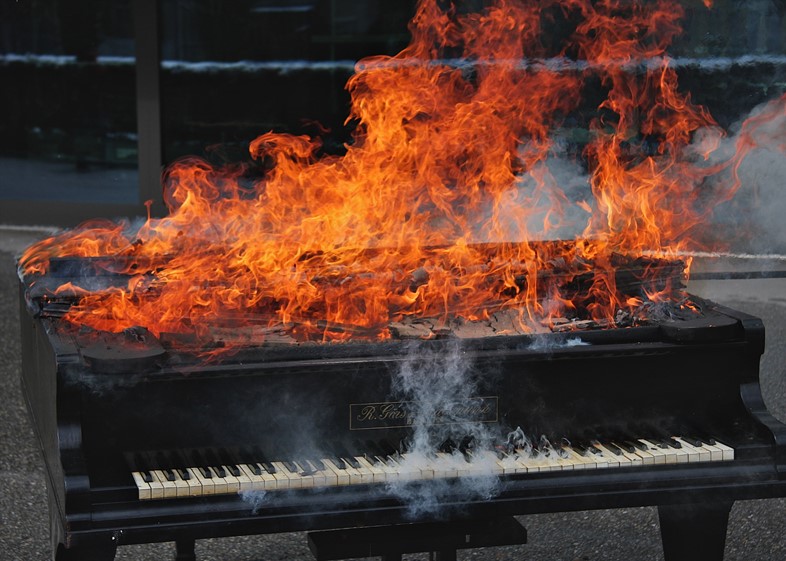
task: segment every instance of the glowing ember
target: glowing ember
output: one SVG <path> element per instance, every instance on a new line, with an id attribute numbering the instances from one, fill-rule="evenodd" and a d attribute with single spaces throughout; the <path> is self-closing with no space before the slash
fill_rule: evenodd
<path id="1" fill-rule="evenodd" d="M 553 319 L 579 313 L 613 327 L 622 313 L 673 296 L 676 285 L 644 282 L 639 295 L 619 292 L 614 256 L 669 255 L 696 245 L 697 232 L 717 202 L 730 198 L 739 186 L 735 173 L 747 147 L 720 164 L 707 164 L 707 155 L 717 148 L 721 135 L 709 113 L 680 91 L 665 49 L 678 33 L 682 9 L 676 1 L 556 0 L 545 2 L 498 0 L 478 14 L 442 9 L 436 0 L 422 0 L 410 25 L 413 41 L 400 55 L 363 59 L 347 85 L 352 102 L 349 118 L 358 125 L 343 156 L 318 156 L 319 139 L 268 132 L 250 143 L 250 155 L 269 171 L 250 187 L 242 169 L 217 169 L 195 157 L 171 165 L 163 183 L 169 217 L 148 220 L 138 229 L 125 223 L 93 222 L 34 245 L 21 257 L 20 268 L 26 276 L 45 274 L 53 256 L 107 256 L 131 279 L 123 289 L 78 290 L 79 300 L 64 317 L 72 323 L 113 332 L 140 325 L 156 333 L 203 333 L 209 324 L 264 322 L 269 326 L 298 324 L 302 330 L 329 339 L 389 337 L 388 325 L 408 317 L 429 317 L 442 321 L 483 319 L 498 310 L 515 310 L 518 331 L 527 332 Z M 606 94 L 590 127 L 591 138 L 584 152 L 594 201 L 578 201 L 586 216 L 583 232 L 574 242 L 544 246 L 534 243 L 559 229 L 568 202 L 548 168 L 555 132 L 579 103 L 582 86 L 589 81 L 601 84 Z M 545 46 L 543 28 L 557 21 L 567 29 L 562 44 Z M 726 172 L 732 179 L 709 193 L 699 188 L 704 180 Z M 590 274 L 591 280 L 584 294 L 565 292 L 572 279 Z M 557 269 L 563 281 L 544 285 L 538 275 Z M 784 99 L 769 110 L 783 112 Z M 565 64 L 535 63 L 547 59 Z M 72 285 L 60 291 L 74 294 Z"/>

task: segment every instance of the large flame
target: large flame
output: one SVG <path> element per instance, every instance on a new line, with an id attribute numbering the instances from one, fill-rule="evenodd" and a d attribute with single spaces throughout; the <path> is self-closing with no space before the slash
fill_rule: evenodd
<path id="1" fill-rule="evenodd" d="M 357 336 L 388 338 L 387 324 L 407 316 L 479 319 L 498 309 L 515 309 L 522 329 L 569 309 L 583 308 L 590 317 L 614 323 L 615 313 L 641 304 L 641 298 L 620 294 L 615 287 L 613 255 L 651 253 L 667 256 L 688 247 L 716 202 L 730 197 L 740 184 L 735 180 L 708 195 L 700 188 L 707 177 L 738 167 L 742 151 L 724 163 L 710 165 L 706 159 L 721 137 L 710 114 L 679 89 L 665 49 L 678 33 L 682 9 L 677 1 L 591 0 L 497 0 L 480 12 L 466 12 L 436 0 L 422 0 L 410 25 L 412 43 L 397 56 L 364 58 L 347 84 L 352 104 L 347 121 L 357 125 L 344 156 L 320 156 L 320 139 L 268 132 L 250 143 L 250 154 L 267 172 L 261 180 L 249 180 L 243 169 L 219 169 L 196 157 L 176 162 L 164 176 L 164 196 L 170 214 L 162 219 L 149 219 L 138 229 L 122 223 L 90 223 L 32 246 L 20 261 L 26 275 L 43 274 L 54 256 L 113 256 L 147 274 L 133 275 L 127 287 L 85 294 L 66 316 L 71 322 L 113 332 L 141 324 L 154 332 L 198 332 L 212 322 L 287 324 L 330 338 Z M 584 155 L 594 200 L 579 202 L 587 219 L 574 243 L 539 246 L 533 243 L 560 225 L 568 201 L 548 168 L 555 132 L 578 105 L 583 84 L 599 82 L 604 92 Z M 591 300 L 538 284 L 538 275 L 557 260 L 571 265 L 574 274 L 592 273 Z M 702 145 L 694 141 L 697 130 L 709 130 Z M 544 28 L 561 30 L 550 37 Z"/>

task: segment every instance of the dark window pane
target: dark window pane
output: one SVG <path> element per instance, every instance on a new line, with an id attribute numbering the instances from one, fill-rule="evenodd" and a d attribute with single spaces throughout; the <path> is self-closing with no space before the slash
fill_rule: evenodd
<path id="1" fill-rule="evenodd" d="M 311 134 L 326 128 L 331 131 L 326 140 L 326 150 L 339 150 L 350 135 L 345 123 L 349 99 L 344 87 L 358 59 L 375 54 L 395 54 L 408 44 L 407 22 L 414 12 L 415 0 L 268 0 L 227 2 L 187 0 L 163 0 L 162 8 L 162 106 L 164 161 L 169 162 L 182 155 L 211 153 L 231 160 L 244 159 L 248 141 L 269 130 Z"/>
<path id="2" fill-rule="evenodd" d="M 0 118 L 0 198 L 8 200 L 41 200 L 83 202 L 136 203 L 138 198 L 134 44 L 130 0 L 111 2 L 92 0 L 73 1 L 38 0 L 22 2 L 3 2 L 0 6 L 0 101 L 4 109 Z"/>

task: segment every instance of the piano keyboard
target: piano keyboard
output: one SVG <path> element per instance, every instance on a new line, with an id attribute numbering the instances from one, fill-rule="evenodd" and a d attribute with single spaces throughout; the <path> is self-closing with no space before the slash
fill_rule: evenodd
<path id="1" fill-rule="evenodd" d="M 219 460 L 199 466 L 142 470 L 131 473 L 141 500 L 164 499 L 240 493 L 250 491 L 269 491 L 466 477 L 497 476 L 551 471 L 632 467 L 662 464 L 726 461 L 734 459 L 734 449 L 711 438 L 675 437 L 663 439 L 639 439 L 607 442 L 591 441 L 581 444 L 549 446 L 543 450 L 525 451 L 520 449 L 508 451 L 471 450 L 425 454 L 386 452 L 375 445 L 373 452 L 360 455 L 343 454 L 330 458 L 271 461 L 258 458 L 235 464 Z"/>

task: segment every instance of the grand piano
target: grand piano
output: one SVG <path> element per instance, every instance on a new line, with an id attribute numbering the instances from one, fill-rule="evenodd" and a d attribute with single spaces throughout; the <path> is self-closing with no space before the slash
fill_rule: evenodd
<path id="1" fill-rule="evenodd" d="M 392 560 L 409 551 L 439 551 L 442 559 L 451 559 L 458 548 L 526 542 L 526 533 L 512 517 L 520 514 L 657 505 L 666 560 L 722 560 L 729 511 L 734 501 L 786 495 L 786 428 L 764 407 L 759 382 L 759 361 L 764 348 L 764 327 L 758 318 L 692 296 L 701 317 L 669 319 L 621 328 L 483 337 L 298 344 L 251 344 L 207 359 L 183 341 L 171 342 L 142 328 L 88 336 L 61 320 L 72 302 L 46 289 L 45 277 L 20 283 L 23 351 L 23 389 L 46 465 L 53 559 L 109 560 L 123 544 L 176 541 L 179 559 L 193 559 L 195 538 L 309 530 L 312 550 L 318 559 L 379 555 Z"/>

